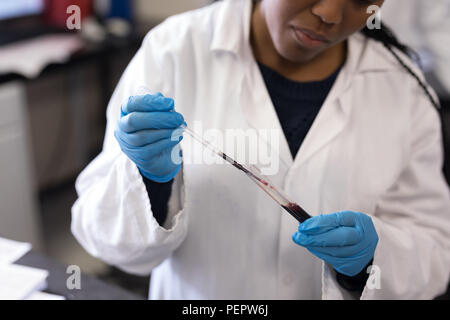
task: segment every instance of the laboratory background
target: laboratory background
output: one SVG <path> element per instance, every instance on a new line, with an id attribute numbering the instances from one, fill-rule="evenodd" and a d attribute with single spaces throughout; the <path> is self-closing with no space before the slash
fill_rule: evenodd
<path id="1" fill-rule="evenodd" d="M 150 278 L 130 275 L 91 256 L 78 244 L 70 230 L 71 208 L 77 197 L 74 186 L 76 177 L 101 150 L 106 126 L 105 112 L 109 100 L 124 70 L 138 49 L 146 33 L 169 16 L 213 3 L 207 0 L 0 0 L 0 299 L 23 299 L 32 296 L 36 299 L 147 299 Z M 421 59 L 421 64 L 428 80 L 438 94 L 441 101 L 446 132 L 446 177 L 450 182 L 450 0 L 444 21 L 439 21 L 443 15 L 422 14 L 420 5 L 427 0 L 387 0 L 381 12 L 383 21 L 390 26 L 401 40 L 415 49 Z M 74 276 L 81 274 L 82 288 L 76 288 L 78 284 Z M 437 299 L 450 299 L 448 292 Z M 2 285 L 10 288 L 2 291 Z"/>

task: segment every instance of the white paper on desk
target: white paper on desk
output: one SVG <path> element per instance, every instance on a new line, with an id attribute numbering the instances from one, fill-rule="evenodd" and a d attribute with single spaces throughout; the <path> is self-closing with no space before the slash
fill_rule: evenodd
<path id="1" fill-rule="evenodd" d="M 0 264 L 7 264 L 12 263 L 19 259 L 31 249 L 31 244 L 29 243 L 19 242 L 3 238 L 0 237 Z"/>
<path id="2" fill-rule="evenodd" d="M 32 293 L 46 289 L 47 285 L 46 280 L 48 276 L 48 271 L 19 265 L 9 264 L 0 265 L 0 300 L 20 300 L 25 299 L 31 295 Z"/>
<path id="3" fill-rule="evenodd" d="M 44 35 L 31 40 L 22 41 L 4 46 L 0 47 L 0 73 L 17 73 L 28 78 L 36 78 L 46 66 L 52 63 L 62 63 L 68 60 L 72 53 L 84 46 L 83 42 L 79 35 L 73 34 L 61 34 L 57 35 Z"/>
<path id="4" fill-rule="evenodd" d="M 32 294 L 25 300 L 65 300 L 65 297 L 42 292 L 36 292 Z"/>

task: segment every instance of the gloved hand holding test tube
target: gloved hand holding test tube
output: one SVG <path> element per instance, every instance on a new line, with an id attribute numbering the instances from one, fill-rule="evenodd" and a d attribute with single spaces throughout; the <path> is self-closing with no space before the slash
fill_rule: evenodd
<path id="1" fill-rule="evenodd" d="M 188 128 L 186 124 L 182 124 L 180 126 L 183 130 L 183 134 L 187 134 L 207 148 L 231 164 L 236 168 L 242 171 L 263 190 L 275 201 L 294 217 L 297 220 L 301 223 L 312 217 L 307 213 L 297 204 L 289 199 L 280 188 L 276 187 L 268 178 L 267 176 L 263 175 L 257 167 L 253 165 L 247 166 L 238 162 L 224 153 L 216 147 Z M 144 86 L 140 86 L 135 92 L 135 96 L 144 96 L 152 92 Z M 175 112 L 174 107 L 168 111 L 171 112 Z"/>

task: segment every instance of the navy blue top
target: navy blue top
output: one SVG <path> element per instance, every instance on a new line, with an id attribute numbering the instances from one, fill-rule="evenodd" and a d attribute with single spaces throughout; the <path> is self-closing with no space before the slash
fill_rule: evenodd
<path id="1" fill-rule="evenodd" d="M 285 136 L 289 145 L 293 159 L 296 155 L 333 85 L 341 69 L 340 67 L 327 78 L 321 81 L 303 82 L 292 81 L 266 66 L 260 63 L 258 63 L 268 91 L 276 111 Z"/>

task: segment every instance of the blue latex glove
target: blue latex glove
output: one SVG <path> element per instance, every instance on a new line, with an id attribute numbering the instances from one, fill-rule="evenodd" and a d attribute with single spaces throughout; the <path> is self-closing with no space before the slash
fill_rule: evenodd
<path id="1" fill-rule="evenodd" d="M 373 259 L 378 240 L 378 236 L 371 218 L 367 215 L 359 212 L 344 211 L 326 215 L 321 215 L 313 217 L 300 224 L 297 232 L 292 235 L 292 238 L 295 243 L 306 248 L 313 254 L 329 264 L 337 271 L 342 274 L 349 276 L 354 276 L 361 272 L 364 267 Z"/>
<path id="2" fill-rule="evenodd" d="M 179 147 L 179 143 L 182 138 L 182 130 L 179 125 L 185 124 L 184 119 L 182 115 L 174 111 L 174 103 L 173 99 L 164 97 L 160 92 L 154 95 L 149 94 L 136 96 L 131 96 L 126 103 L 121 106 L 121 116 L 114 133 L 122 151 L 136 164 L 143 176 L 153 181 L 163 183 L 172 180 L 179 171 L 181 167 L 181 151 Z"/>

